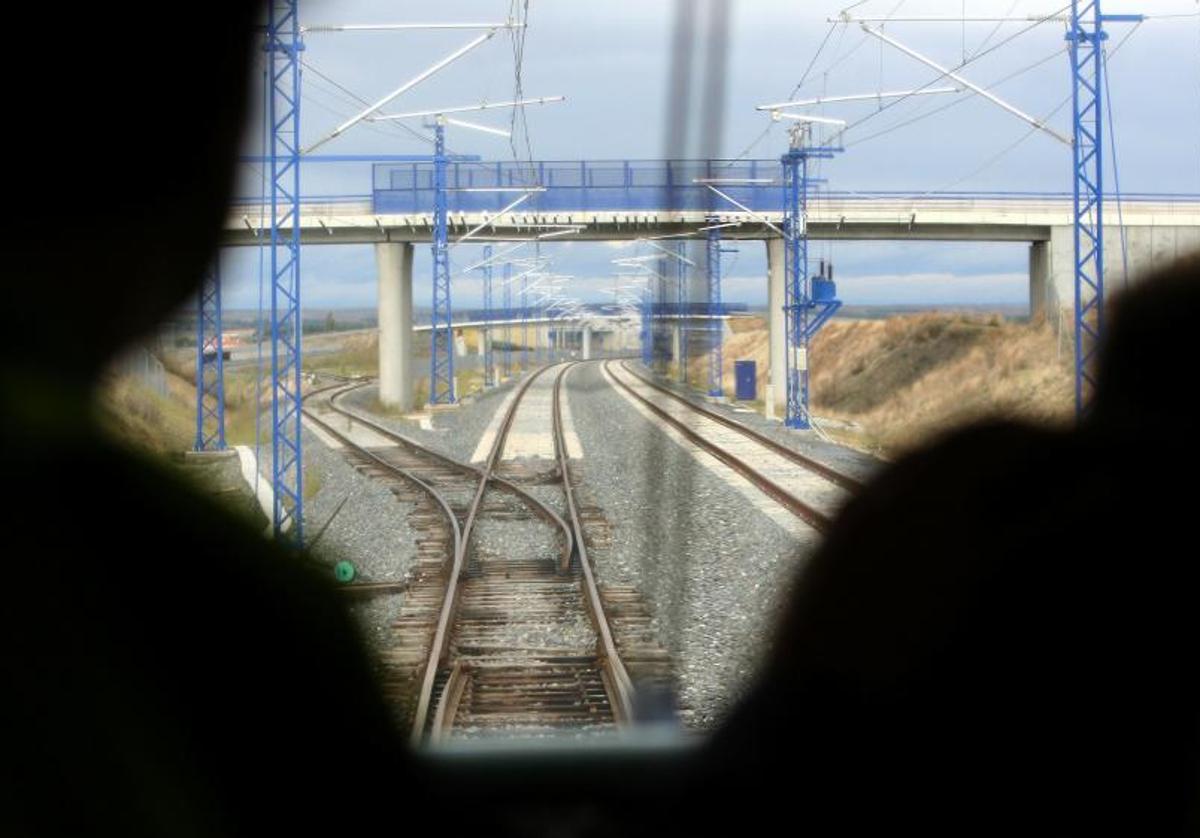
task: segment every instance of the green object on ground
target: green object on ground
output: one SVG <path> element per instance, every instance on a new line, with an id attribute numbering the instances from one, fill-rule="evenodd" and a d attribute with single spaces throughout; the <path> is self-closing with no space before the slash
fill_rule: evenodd
<path id="1" fill-rule="evenodd" d="M 355 566 L 351 562 L 342 560 L 336 563 L 334 570 L 336 579 L 340 582 L 347 583 L 353 580 L 356 574 Z"/>

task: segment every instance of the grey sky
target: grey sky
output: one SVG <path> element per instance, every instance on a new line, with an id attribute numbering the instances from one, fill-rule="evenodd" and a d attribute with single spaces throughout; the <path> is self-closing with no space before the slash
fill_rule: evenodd
<path id="1" fill-rule="evenodd" d="M 523 75 L 526 96 L 566 95 L 568 103 L 527 110 L 534 159 L 656 158 L 663 156 L 672 5 L 668 0 L 531 0 Z M 846 152 L 821 171 L 832 189 L 981 190 L 1066 190 L 1070 188 L 1070 149 L 975 96 L 906 127 L 887 129 L 946 104 L 951 97 L 928 97 L 904 102 L 868 119 L 845 137 Z M 1105 11 L 1187 16 L 1156 19 L 1139 26 L 1111 25 L 1111 83 L 1121 186 L 1127 192 L 1200 192 L 1200 5 L 1194 0 L 1106 1 Z M 733 0 L 721 155 L 775 158 L 787 147 L 784 130 L 753 110 L 755 105 L 788 97 L 831 27 L 825 21 L 849 1 Z M 1025 246 L 904 245 L 883 243 L 819 247 L 838 267 L 839 289 L 847 302 L 1021 302 L 1024 298 Z M 380 97 L 472 37 L 468 32 L 309 34 L 305 56 L 312 66 L 366 99 Z M 986 85 L 1048 59 L 998 87 L 995 91 L 1039 118 L 1053 112 L 1071 92 L 1061 24 L 1044 24 L 977 60 L 963 74 Z M 868 37 L 855 26 L 835 26 L 803 93 L 856 93 L 923 85 L 937 74 Z M 512 98 L 514 79 L 511 41 L 502 34 L 395 102 L 394 110 L 414 110 Z M 374 304 L 374 263 L 370 247 L 307 247 L 301 263 L 306 306 L 366 306 Z M 508 15 L 508 0 L 469 0 L 447 3 L 302 2 L 304 23 L 341 23 L 498 20 Z M 1023 24 L 991 25 L 892 23 L 886 32 L 949 66 L 1026 28 Z M 576 275 L 570 293 L 597 300 L 617 251 L 608 246 L 567 243 L 543 247 L 556 258 L 555 271 Z M 303 133 L 307 143 L 323 136 L 356 107 L 310 70 L 304 77 Z M 428 153 L 429 145 L 400 129 L 363 125 L 321 148 L 330 153 Z M 757 303 L 766 299 L 762 245 L 747 244 L 729 266 L 726 297 Z M 371 189 L 367 166 L 308 166 L 303 175 L 304 194 L 363 194 Z M 223 255 L 227 305 L 248 308 L 257 302 L 258 255 L 244 248 Z M 855 14 L 959 15 L 961 0 L 870 0 L 854 9 Z M 1026 15 L 1056 11 L 1066 0 L 966 0 L 967 15 Z M 511 159 L 513 152 L 505 139 L 450 127 L 448 145 L 490 159 Z M 415 294 L 419 305 L 429 298 L 429 250 L 418 246 Z M 465 306 L 478 303 L 479 281 L 467 280 L 455 285 L 455 299 Z M 878 109 L 869 102 L 826 111 L 854 122 Z M 246 168 L 242 189 L 257 195 L 260 172 Z M 1069 103 L 1049 120 L 1060 131 L 1069 132 Z M 508 118 L 499 111 L 469 118 L 502 127 Z M 681 156 L 698 152 L 694 124 L 689 147 Z M 247 140 L 247 151 L 258 152 L 258 131 Z M 697 71 L 692 96 L 705 96 Z M 464 246 L 458 265 L 478 255 Z"/>

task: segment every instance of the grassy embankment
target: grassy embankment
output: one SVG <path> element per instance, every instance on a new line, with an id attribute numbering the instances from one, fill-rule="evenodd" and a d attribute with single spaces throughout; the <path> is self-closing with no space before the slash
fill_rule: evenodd
<path id="1" fill-rule="evenodd" d="M 885 455 L 895 455 L 949 429 L 986 417 L 1007 417 L 1042 423 L 1068 422 L 1072 409 L 1070 353 L 1048 325 L 1007 321 L 997 315 L 935 312 L 867 320 L 834 319 L 816 338 L 811 348 L 813 413 L 831 420 L 824 428 L 831 436 Z M 767 335 L 761 318 L 735 321 L 734 333 L 726 341 L 723 358 L 725 392 L 732 393 L 734 360 L 755 360 L 758 366 L 759 399 L 754 405 L 761 411 L 768 368 Z M 706 358 L 695 358 L 689 366 L 689 378 L 698 385 L 707 378 Z"/>

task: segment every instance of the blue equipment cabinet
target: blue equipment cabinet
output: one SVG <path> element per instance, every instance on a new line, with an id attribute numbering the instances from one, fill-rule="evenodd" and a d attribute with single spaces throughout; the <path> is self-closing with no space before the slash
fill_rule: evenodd
<path id="1" fill-rule="evenodd" d="M 737 400 L 752 401 L 756 398 L 757 388 L 756 361 L 736 361 L 734 365 L 735 369 L 735 394 Z"/>

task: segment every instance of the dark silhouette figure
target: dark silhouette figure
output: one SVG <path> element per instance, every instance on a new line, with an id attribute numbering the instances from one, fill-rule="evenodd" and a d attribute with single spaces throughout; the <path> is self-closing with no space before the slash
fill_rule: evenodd
<path id="1" fill-rule="evenodd" d="M 404 786 L 406 762 L 355 631 L 329 585 L 159 465 L 115 446 L 98 432 L 90 400 L 99 369 L 120 349 L 194 297 L 228 204 L 244 121 L 262 3 L 144 3 L 13 10 L 12 29 L 45 49 L 36 56 L 6 50 L 3 67 L 15 83 L 4 109 L 24 124 L 6 176 L 3 266 L 9 316 L 0 362 L 5 579 L 0 634 L 4 649 L 0 728 L 0 834 L 222 835 L 351 834 L 363 831 L 364 801 Z M 66 72 L 65 82 L 47 74 L 53 65 Z"/>
<path id="2" fill-rule="evenodd" d="M 0 721 L 0 835 L 348 835 L 417 829 L 414 814 L 426 810 L 490 834 L 727 834 L 781 821 L 787 831 L 832 834 L 897 831 L 1069 835 L 1197 835 L 1196 573 L 1191 525 L 1195 420 L 1182 397 L 1190 383 L 1186 341 L 1200 310 L 1200 269 L 1189 262 L 1126 298 L 1116 317 L 1094 413 L 1079 430 L 1047 431 L 1001 423 L 965 430 L 897 463 L 852 502 L 799 582 L 794 605 L 760 684 L 700 755 L 584 755 L 417 765 L 393 729 L 358 638 L 328 584 L 149 460 L 114 446 L 97 431 L 89 398 L 102 363 L 193 295 L 212 252 L 231 185 L 261 4 L 153 4 L 7 12 L 8 31 L 47 37 L 42 61 L 64 67 L 79 83 L 70 97 L 31 83 L 9 84 L 6 108 L 20 123 L 23 158 L 10 161 L 3 252 L 9 326 L 0 356 L 5 581 L 0 619 L 4 675 Z M 8 79 L 29 80 L 29 59 L 10 50 L 3 59 Z"/>
<path id="3" fill-rule="evenodd" d="M 1200 699 L 1195 662 L 1200 630 L 1195 539 L 1196 415 L 1188 397 L 1189 340 L 1200 312 L 1200 261 L 1193 257 L 1118 300 L 1100 365 L 1100 382 L 1093 410 L 1079 428 L 1057 431 L 999 422 L 963 429 L 892 465 L 849 505 L 799 580 L 793 604 L 757 687 L 715 739 L 708 781 L 762 804 L 763 819 L 777 815 L 773 800 L 786 800 L 792 822 L 846 835 L 901 828 L 966 835 L 1200 835 Z"/>

